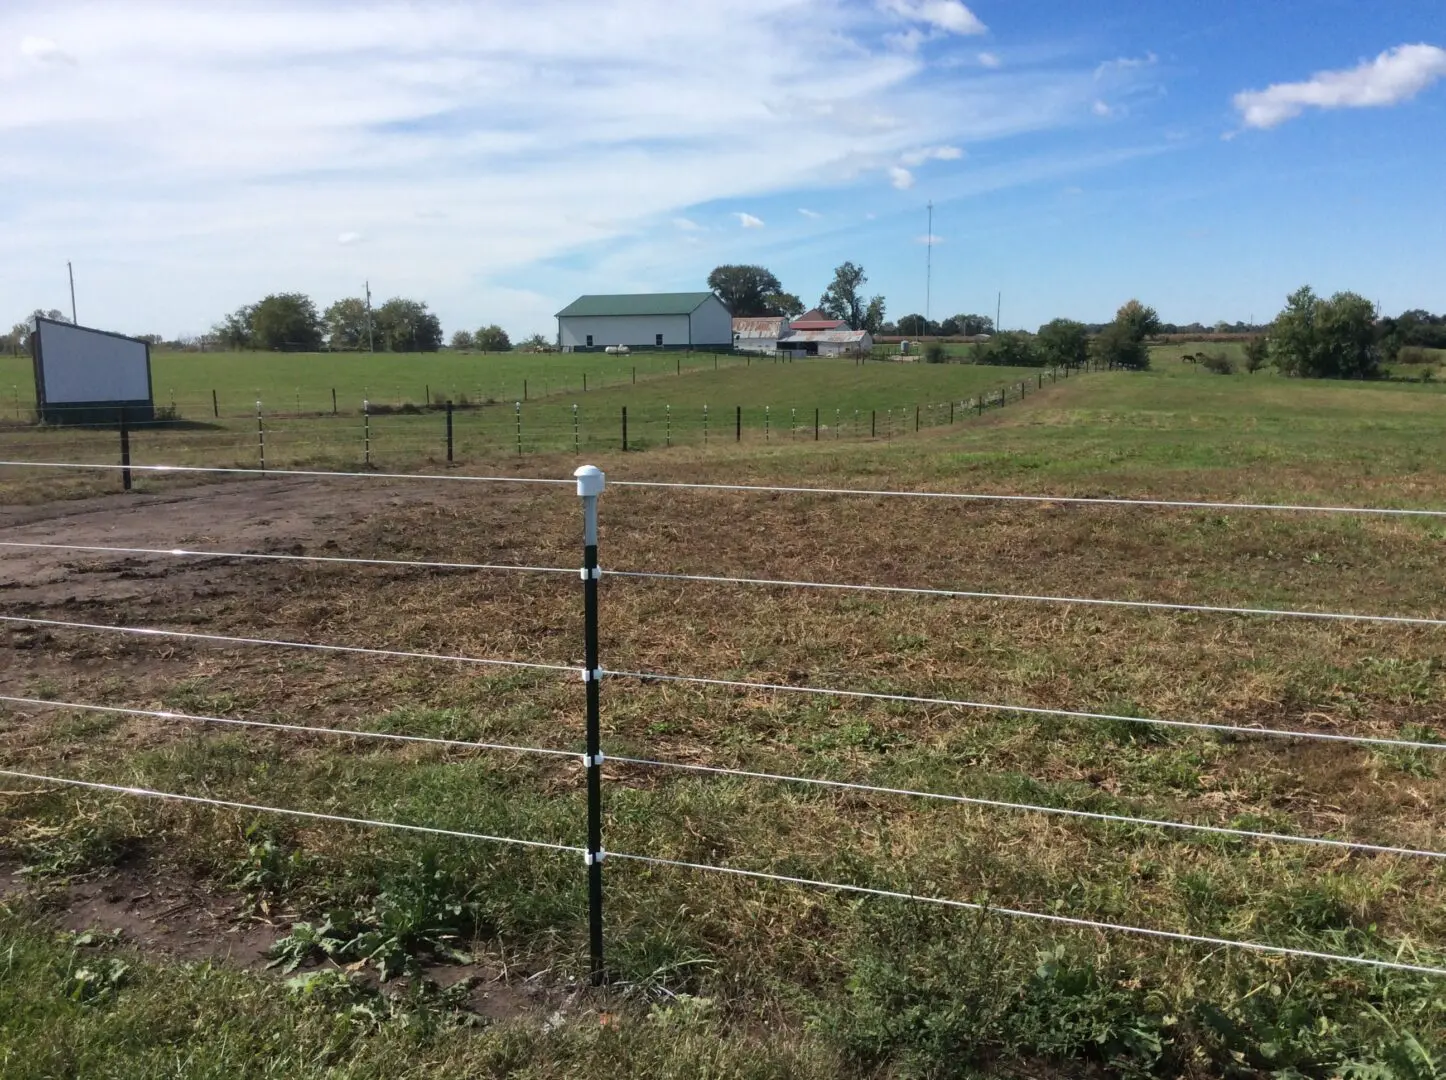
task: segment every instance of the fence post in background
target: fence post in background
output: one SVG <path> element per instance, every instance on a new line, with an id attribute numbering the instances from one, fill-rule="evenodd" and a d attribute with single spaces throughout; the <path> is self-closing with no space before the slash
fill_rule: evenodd
<path id="1" fill-rule="evenodd" d="M 819 433 L 820 429 L 819 420 L 819 408 L 815 407 L 815 441 L 819 441 Z"/>
<path id="2" fill-rule="evenodd" d="M 264 476 L 266 471 L 265 448 L 265 436 L 262 402 L 258 399 L 256 404 L 257 408 L 258 447 L 260 464 L 260 470 Z"/>
<path id="3" fill-rule="evenodd" d="M 976 399 L 977 411 L 978 415 L 982 416 L 982 414 L 984 407 L 984 395 L 981 393 Z"/>
<path id="4" fill-rule="evenodd" d="M 120 448 L 122 471 L 122 482 L 124 491 L 130 491 L 132 487 L 132 482 L 130 446 L 130 437 L 128 417 L 128 410 L 123 406 L 120 410 L 119 423 Z"/>
<path id="5" fill-rule="evenodd" d="M 583 392 L 587 392 L 587 379 L 585 371 L 582 375 L 582 388 Z"/>
<path id="6" fill-rule="evenodd" d="M 665 447 L 671 448 L 671 405 L 665 405 Z"/>
<path id="7" fill-rule="evenodd" d="M 577 404 L 575 402 L 572 407 L 572 420 L 575 449 L 575 454 L 580 454 L 580 442 L 579 413 Z"/>
<path id="8" fill-rule="evenodd" d="M 528 380 L 524 378 L 524 390 L 523 399 L 524 401 L 528 400 Z"/>
<path id="9" fill-rule="evenodd" d="M 636 366 L 634 365 L 631 370 L 632 376 L 632 384 L 636 385 Z"/>
<path id="10" fill-rule="evenodd" d="M 516 435 L 516 444 L 518 457 L 522 456 L 523 451 L 522 446 L 522 421 L 521 402 L 516 400 L 515 405 Z"/>
<path id="11" fill-rule="evenodd" d="M 454 430 L 453 401 L 449 399 L 446 403 L 446 459 L 448 464 L 452 464 L 454 460 L 454 442 L 453 438 Z"/>
<path id="12" fill-rule="evenodd" d="M 915 428 L 917 434 L 920 429 L 921 411 L 921 407 L 916 403 L 916 426 Z"/>
<path id="13" fill-rule="evenodd" d="M 770 440 L 771 416 L 771 407 L 766 405 L 765 408 L 765 420 L 764 425 L 766 442 Z"/>
<path id="14" fill-rule="evenodd" d="M 715 372 L 718 370 L 719 362 L 718 354 L 714 353 L 714 362 Z"/>
<path id="15" fill-rule="evenodd" d="M 370 412 L 369 414 L 369 400 L 364 399 L 363 404 L 364 436 L 364 465 L 369 468 L 371 464 Z"/>
<path id="16" fill-rule="evenodd" d="M 1043 374 L 1041 371 L 1037 376 L 1037 389 L 1042 389 L 1043 383 Z"/>
<path id="17" fill-rule="evenodd" d="M 675 357 L 676 370 L 675 374 L 681 375 L 681 355 Z"/>
<path id="18" fill-rule="evenodd" d="M 876 437 L 877 431 L 877 424 L 876 422 L 877 418 L 876 409 L 871 411 L 871 438 Z"/>
<path id="19" fill-rule="evenodd" d="M 603 755 L 600 744 L 600 684 L 602 676 L 599 654 L 599 582 L 597 508 L 598 498 L 605 488 L 605 474 L 595 466 L 585 465 L 575 470 L 578 496 L 582 499 L 584 520 L 584 557 L 581 575 L 584 587 L 584 673 L 586 704 L 584 765 L 586 772 L 587 802 L 587 839 L 585 859 L 588 875 L 590 971 L 592 984 L 599 987 L 605 980 L 603 945 L 603 916 L 601 770 Z"/>
<path id="20" fill-rule="evenodd" d="M 955 405 L 952 398 L 949 404 L 949 422 L 951 426 L 955 423 Z"/>
<path id="21" fill-rule="evenodd" d="M 214 388 L 212 391 L 213 405 L 213 418 L 219 418 L 219 406 L 218 401 L 217 392 Z"/>
<path id="22" fill-rule="evenodd" d="M 834 432 L 834 438 L 836 439 L 840 437 L 841 422 L 841 409 L 836 409 Z"/>
<path id="23" fill-rule="evenodd" d="M 703 406 L 703 427 L 704 443 L 706 448 L 708 443 L 709 413 L 708 406 L 705 402 Z"/>
<path id="24" fill-rule="evenodd" d="M 741 405 L 735 407 L 735 442 L 741 442 Z"/>
<path id="25" fill-rule="evenodd" d="M 791 408 L 790 412 L 791 418 L 791 438 L 797 438 L 796 408 Z"/>
<path id="26" fill-rule="evenodd" d="M 336 392 L 335 388 L 331 388 L 331 392 L 333 403 L 333 416 L 336 416 L 338 412 Z"/>
<path id="27" fill-rule="evenodd" d="M 429 383 L 424 385 L 424 393 L 423 408 L 428 408 L 431 406 L 432 402 Z"/>
<path id="28" fill-rule="evenodd" d="M 621 409 L 621 447 L 623 452 L 627 452 L 628 448 L 628 431 L 627 408 L 624 404 Z"/>

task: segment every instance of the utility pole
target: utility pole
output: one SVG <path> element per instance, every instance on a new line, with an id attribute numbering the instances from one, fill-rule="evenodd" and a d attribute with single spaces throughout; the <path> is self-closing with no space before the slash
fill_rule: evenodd
<path id="1" fill-rule="evenodd" d="M 370 289 L 368 280 L 365 284 L 365 297 L 367 320 L 367 328 L 369 347 L 369 351 L 375 353 Z"/>
<path id="2" fill-rule="evenodd" d="M 72 262 L 68 261 L 67 266 L 69 276 L 70 290 L 72 305 L 72 325 L 78 325 L 76 313 L 75 290 Z"/>
<path id="3" fill-rule="evenodd" d="M 934 240 L 932 229 L 932 200 L 927 204 L 928 216 L 928 225 L 926 235 L 926 274 L 925 335 L 928 335 L 931 310 L 931 278 L 932 248 Z"/>
<path id="4" fill-rule="evenodd" d="M 1000 332 L 1000 325 L 1002 302 L 1002 290 L 997 294 L 996 311 L 996 317 L 994 327 L 996 333 Z"/>

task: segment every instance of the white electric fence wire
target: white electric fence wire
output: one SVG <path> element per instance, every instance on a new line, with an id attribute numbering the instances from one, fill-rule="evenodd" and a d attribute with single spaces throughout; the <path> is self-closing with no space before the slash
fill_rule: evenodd
<path id="1" fill-rule="evenodd" d="M 1446 859 L 1446 852 L 1226 827 L 1025 803 L 816 778 L 812 778 L 711 766 L 609 755 L 607 759 L 611 763 L 670 769 L 769 781 L 795 783 L 856 792 L 912 797 L 945 802 L 1053 815 L 1115 823 L 1192 831 L 1218 835 L 1267 841 L 1314 845 L 1382 854 Z"/>
<path id="2" fill-rule="evenodd" d="M 108 706 L 4 695 L 0 695 L 0 702 L 16 705 L 75 710 L 161 719 L 306 733 L 442 746 L 463 749 L 501 751 L 573 758 L 580 757 L 576 752 L 552 749 L 464 740 L 286 723 L 228 718 L 128 707 Z"/>
<path id="3" fill-rule="evenodd" d="M 745 869 L 607 851 L 607 860 L 623 860 L 665 867 L 723 874 L 827 890 L 887 898 L 922 902 L 980 913 L 1033 920 L 1079 928 L 1130 934 L 1197 944 L 1431 975 L 1446 976 L 1446 968 L 1442 968 L 1342 954 L 1119 924 L 1077 917 L 1017 909 L 893 890 L 825 881 Z"/>
<path id="4" fill-rule="evenodd" d="M 32 549 L 100 553 L 284 561 L 462 570 L 508 571 L 569 574 L 575 577 L 579 572 L 577 567 L 566 568 L 507 564 L 489 564 L 349 557 L 232 552 L 222 551 L 41 543 L 30 542 L 0 541 L 0 548 Z"/>
<path id="5" fill-rule="evenodd" d="M 1439 743 L 1288 729 L 1277 729 L 1209 722 L 1140 717 L 1038 707 L 976 702 L 964 700 L 804 686 L 657 673 L 608 670 L 604 673 L 609 676 L 650 681 L 712 686 L 750 691 L 782 692 L 863 700 L 894 701 L 903 703 L 1089 720 L 1114 721 L 1179 728 L 1217 731 L 1240 735 L 1321 740 L 1405 749 L 1446 750 L 1446 742 Z"/>
<path id="6" fill-rule="evenodd" d="M 40 783 L 50 783 L 133 796 L 181 802 L 345 824 L 372 827 L 583 854 L 584 848 L 568 845 L 417 825 L 246 803 L 214 798 L 165 792 L 144 788 L 57 777 L 0 768 L 0 775 Z"/>
<path id="7" fill-rule="evenodd" d="M 912 498 L 940 500 L 1119 506 L 1183 509 L 1240 510 L 1446 518 L 1446 510 L 1402 508 L 1119 498 L 943 492 L 930 492 L 707 483 L 611 480 L 609 487 L 704 490 L 760 493 Z M 166 465 L 138 465 L 0 460 L 0 467 L 119 470 L 127 468 L 134 472 L 238 474 L 242 475 L 421 480 L 572 485 L 571 479 L 488 476 L 457 474 L 356 472 L 348 471 Z"/>
<path id="8" fill-rule="evenodd" d="M 488 483 L 511 483 L 574 486 L 576 481 L 570 479 L 497 476 L 481 476 L 461 474 L 395 473 L 271 468 L 215 467 L 168 465 L 132 465 L 0 460 L 0 467 L 84 469 L 116 470 L 127 469 L 133 472 L 222 474 L 256 475 L 268 477 L 285 476 L 300 476 L 326 478 L 355 478 L 401 480 L 437 480 Z"/>
<path id="9" fill-rule="evenodd" d="M 1018 594 L 916 587 L 842 583 L 635 571 L 605 570 L 605 576 L 639 579 L 671 580 L 718 584 L 789 587 L 949 598 L 1051 603 L 1169 611 L 1300 618 L 1323 620 L 1356 621 L 1446 627 L 1446 619 L 1423 617 L 1236 607 L 1168 602 L 1068 597 L 1048 595 Z"/>
<path id="10" fill-rule="evenodd" d="M 581 674 L 582 669 L 577 667 L 537 662 L 477 658 L 466 656 L 327 644 L 297 642 L 148 628 L 117 626 L 15 616 L 0 616 L 0 622 L 55 627 L 59 628 L 207 641 L 230 644 L 280 647 L 317 651 L 368 655 L 391 658 L 442 661 L 511 668 L 543 670 Z"/>
<path id="11" fill-rule="evenodd" d="M 825 495 L 909 498 L 967 501 L 1120 506 L 1183 509 L 1250 510 L 1446 518 L 1446 510 L 1205 501 L 1037 495 L 902 491 L 864 489 L 647 481 L 609 480 L 609 487 L 727 491 L 748 493 Z"/>

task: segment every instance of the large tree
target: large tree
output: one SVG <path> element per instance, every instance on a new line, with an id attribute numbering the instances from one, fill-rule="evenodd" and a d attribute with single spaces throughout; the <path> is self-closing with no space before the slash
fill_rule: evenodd
<path id="1" fill-rule="evenodd" d="M 503 328 L 495 324 L 490 324 L 479 329 L 473 336 L 474 348 L 484 352 L 502 352 L 512 350 L 512 345 L 509 336 Z"/>
<path id="2" fill-rule="evenodd" d="M 474 336 L 470 331 L 464 330 L 457 330 L 452 336 L 450 342 L 450 349 L 457 351 L 464 351 L 473 349 L 475 344 Z"/>
<path id="3" fill-rule="evenodd" d="M 965 336 L 975 336 L 994 332 L 994 324 L 991 316 L 969 313 L 952 316 L 952 320 L 957 328 L 956 332 Z"/>
<path id="4" fill-rule="evenodd" d="M 253 321 L 256 308 L 255 304 L 242 306 L 213 326 L 212 332 L 217 344 L 224 349 L 247 349 L 255 347 L 253 327 Z"/>
<path id="5" fill-rule="evenodd" d="M 708 276 L 707 283 L 710 289 L 719 295 L 735 317 L 753 317 L 780 314 L 769 302 L 770 298 L 782 296 L 783 290 L 779 279 L 770 271 L 759 265 L 729 264 L 716 267 Z"/>
<path id="6" fill-rule="evenodd" d="M 323 324 L 315 305 L 309 297 L 300 293 L 269 294 L 250 309 L 250 346 L 258 349 L 281 351 L 311 352 L 320 351 L 323 335 Z"/>
<path id="7" fill-rule="evenodd" d="M 854 330 L 863 329 L 875 334 L 883 324 L 885 315 L 884 297 L 875 295 L 872 299 L 865 300 L 863 287 L 868 280 L 864 268 L 848 260 L 835 269 L 833 280 L 821 296 L 818 308 L 833 318 L 844 320 Z"/>
<path id="8" fill-rule="evenodd" d="M 389 300 L 374 312 L 374 333 L 390 352 L 435 352 L 442 346 L 443 332 L 438 317 L 429 312 L 425 302 L 396 297 Z"/>
<path id="9" fill-rule="evenodd" d="M 334 351 L 346 351 L 370 348 L 370 315 L 365 299 L 358 297 L 348 297 L 335 302 L 328 307 L 323 315 L 329 348 Z"/>
<path id="10" fill-rule="evenodd" d="M 794 318 L 803 313 L 805 309 L 805 305 L 797 295 L 784 292 L 775 292 L 767 295 L 764 299 L 766 314 Z"/>
<path id="11" fill-rule="evenodd" d="M 1319 298 L 1308 285 L 1289 295 L 1286 307 L 1276 318 L 1268 334 L 1270 356 L 1282 373 L 1306 377 L 1331 378 L 1366 378 L 1379 374 L 1381 356 L 1376 336 L 1374 307 L 1369 301 L 1355 293 L 1340 292 L 1327 299 Z"/>
<path id="12" fill-rule="evenodd" d="M 1104 327 L 1094 341 L 1094 350 L 1099 359 L 1110 366 L 1133 370 L 1147 370 L 1150 362 L 1147 338 L 1160 331 L 1160 321 L 1155 310 L 1132 298 L 1119 308 L 1113 321 Z"/>
<path id="13" fill-rule="evenodd" d="M 1084 324 L 1070 319 L 1058 318 L 1040 327 L 1036 340 L 1038 351 L 1044 363 L 1051 366 L 1080 367 L 1087 362 L 1089 354 L 1089 336 Z"/>

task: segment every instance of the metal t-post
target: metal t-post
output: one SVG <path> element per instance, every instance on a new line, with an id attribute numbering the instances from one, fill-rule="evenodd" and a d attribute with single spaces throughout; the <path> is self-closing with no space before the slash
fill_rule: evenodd
<path id="1" fill-rule="evenodd" d="M 262 401 L 258 399 L 256 403 L 257 412 L 258 449 L 261 474 L 265 475 L 266 471 L 265 444 L 265 436 Z"/>
<path id="2" fill-rule="evenodd" d="M 574 471 L 578 495 L 582 499 L 584 519 L 584 554 L 582 572 L 584 599 L 584 672 L 586 703 L 585 758 L 587 797 L 587 837 L 585 859 L 588 875 L 590 972 L 592 984 L 598 986 L 604 983 L 602 862 L 605 854 L 602 845 L 601 772 L 603 755 L 600 744 L 600 685 L 602 674 L 599 657 L 599 633 L 598 498 L 605 488 L 605 474 L 595 466 L 585 464 Z"/>

